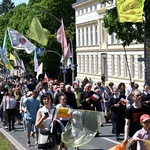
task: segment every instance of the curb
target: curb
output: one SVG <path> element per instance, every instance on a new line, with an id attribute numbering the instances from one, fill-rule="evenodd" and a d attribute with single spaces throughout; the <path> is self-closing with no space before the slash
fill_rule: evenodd
<path id="1" fill-rule="evenodd" d="M 2 128 L 0 128 L 0 132 L 14 145 L 17 150 L 26 150 L 26 148 L 24 147 L 15 139 L 7 132 Z"/>

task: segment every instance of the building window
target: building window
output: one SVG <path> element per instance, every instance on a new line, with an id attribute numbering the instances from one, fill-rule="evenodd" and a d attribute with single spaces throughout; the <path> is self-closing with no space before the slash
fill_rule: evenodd
<path id="1" fill-rule="evenodd" d="M 124 77 L 125 77 L 129 76 L 127 74 L 127 66 L 126 57 L 125 54 L 123 58 L 124 64 L 123 62 L 124 66 Z"/>
<path id="2" fill-rule="evenodd" d="M 79 66 L 78 67 L 78 71 L 81 72 L 81 56 L 79 54 L 78 58 L 79 62 L 78 61 Z"/>
<path id="3" fill-rule="evenodd" d="M 94 73 L 94 64 L 93 55 L 91 55 L 91 62 L 90 60 L 91 64 L 91 73 Z"/>
<path id="4" fill-rule="evenodd" d="M 95 25 L 95 45 L 98 45 L 98 34 L 97 25 Z"/>
<path id="5" fill-rule="evenodd" d="M 82 46 L 84 46 L 85 45 L 84 40 L 84 28 L 82 28 Z"/>
<path id="6" fill-rule="evenodd" d="M 120 76 L 121 76 L 121 62 L 120 55 L 118 55 L 117 58 L 117 75 Z"/>
<path id="7" fill-rule="evenodd" d="M 131 77 L 134 78 L 135 76 L 135 69 L 134 56 L 132 54 L 130 57 L 130 65 Z"/>
<path id="8" fill-rule="evenodd" d="M 98 74 L 98 55 L 96 55 L 95 58 L 95 68 L 96 66 L 95 71 L 96 69 L 96 74 Z"/>
<path id="9" fill-rule="evenodd" d="M 111 65 L 111 69 L 112 75 L 115 75 L 115 62 L 114 55 L 112 55 L 111 58 L 111 63 L 112 61 Z"/>
<path id="10" fill-rule="evenodd" d="M 140 60 L 138 63 L 138 78 L 141 79 L 142 79 L 142 71 L 143 73 L 142 69 L 143 67 L 142 66 L 142 62 Z M 142 58 L 142 55 L 139 55 L 138 58 Z"/>
<path id="11" fill-rule="evenodd" d="M 78 29 L 78 40 L 77 38 L 78 42 L 78 46 L 82 45 L 81 44 L 80 42 L 81 38 L 80 29 Z"/>
<path id="12" fill-rule="evenodd" d="M 93 26 L 90 27 L 91 33 L 91 37 L 90 35 L 91 41 L 91 45 L 93 45 Z"/>
<path id="13" fill-rule="evenodd" d="M 88 74 L 89 70 L 89 56 L 87 54 L 86 59 L 86 63 L 87 67 L 86 65 L 87 70 L 86 68 Z"/>
<path id="14" fill-rule="evenodd" d="M 102 43 L 105 43 L 105 27 L 103 22 L 102 24 L 102 33 L 101 31 L 102 35 Z"/>
<path id="15" fill-rule="evenodd" d="M 88 27 L 86 27 L 86 44 L 88 47 L 89 43 L 89 38 L 88 31 Z"/>
<path id="16" fill-rule="evenodd" d="M 82 59 L 83 65 L 83 72 L 85 72 L 85 56 L 83 56 L 83 61 Z"/>

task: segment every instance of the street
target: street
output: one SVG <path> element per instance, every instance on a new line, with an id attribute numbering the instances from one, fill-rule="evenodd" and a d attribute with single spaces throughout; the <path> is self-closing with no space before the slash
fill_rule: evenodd
<path id="1" fill-rule="evenodd" d="M 123 141 L 116 141 L 114 134 L 111 134 L 112 127 L 111 123 L 107 123 L 106 125 L 104 122 L 104 127 L 100 127 L 100 132 L 99 137 L 96 137 L 92 139 L 89 143 L 81 147 L 79 147 L 79 150 L 107 150 L 112 147 L 116 145 L 121 143 Z M 2 132 L 13 144 L 18 146 L 21 147 L 19 150 L 33 150 L 38 149 L 34 147 L 34 139 L 35 138 L 31 137 L 31 147 L 27 148 L 26 143 L 26 134 L 23 129 L 23 125 L 16 125 L 16 129 L 15 132 L 9 132 L 4 129 L 3 130 L 2 122 L 0 122 L 0 132 Z M 70 148 L 69 146 L 69 150 L 73 150 L 76 148 Z M 123 133 L 121 136 L 122 140 L 123 138 Z"/>

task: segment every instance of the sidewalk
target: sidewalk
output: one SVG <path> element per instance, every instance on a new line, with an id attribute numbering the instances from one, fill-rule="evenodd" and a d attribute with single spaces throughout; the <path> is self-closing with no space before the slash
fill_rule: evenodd
<path id="1" fill-rule="evenodd" d="M 31 146 L 29 147 L 27 147 L 27 143 L 26 134 L 24 131 L 23 125 L 15 125 L 15 129 L 16 128 L 14 132 L 8 131 L 8 129 L 4 129 L 3 122 L 0 122 L 0 132 L 7 138 L 8 138 L 9 141 L 15 146 L 17 150 L 37 150 L 37 148 L 35 148 L 34 143 L 34 138 L 32 137 L 30 137 L 31 142 Z"/>

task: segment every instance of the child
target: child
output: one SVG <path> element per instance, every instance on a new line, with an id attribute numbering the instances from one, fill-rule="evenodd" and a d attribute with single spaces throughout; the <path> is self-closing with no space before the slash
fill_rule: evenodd
<path id="1" fill-rule="evenodd" d="M 147 146 L 146 145 L 142 140 L 150 140 L 150 116 L 147 114 L 143 114 L 140 118 L 140 122 L 143 127 L 143 128 L 137 131 L 133 136 L 130 142 L 130 144 L 132 144 L 137 141 L 137 150 L 147 150 Z"/>

